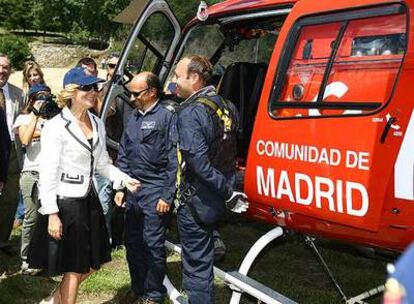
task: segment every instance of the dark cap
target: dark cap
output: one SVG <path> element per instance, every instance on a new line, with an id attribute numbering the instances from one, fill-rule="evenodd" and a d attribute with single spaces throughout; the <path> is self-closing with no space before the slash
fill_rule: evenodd
<path id="1" fill-rule="evenodd" d="M 29 90 L 29 97 L 30 97 L 34 95 L 39 93 L 40 92 L 51 92 L 51 89 L 49 87 L 44 84 L 36 84 L 32 86 L 31 86 Z"/>
<path id="2" fill-rule="evenodd" d="M 65 75 L 63 81 L 63 87 L 65 87 L 70 84 L 80 85 L 81 86 L 94 84 L 100 82 L 104 81 L 92 75 L 88 75 L 83 67 L 75 67 L 68 71 Z"/>

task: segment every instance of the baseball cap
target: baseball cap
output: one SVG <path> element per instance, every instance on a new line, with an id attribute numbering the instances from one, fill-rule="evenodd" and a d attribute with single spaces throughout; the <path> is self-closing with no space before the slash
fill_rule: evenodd
<path id="1" fill-rule="evenodd" d="M 31 86 L 28 93 L 30 97 L 40 92 L 51 92 L 51 89 L 49 87 L 44 84 L 36 84 L 32 86 Z"/>
<path id="2" fill-rule="evenodd" d="M 64 76 L 63 83 L 63 87 L 65 87 L 69 84 L 73 84 L 82 86 L 87 85 L 95 84 L 96 83 L 104 81 L 92 75 L 88 75 L 83 67 L 75 67 L 68 71 Z"/>

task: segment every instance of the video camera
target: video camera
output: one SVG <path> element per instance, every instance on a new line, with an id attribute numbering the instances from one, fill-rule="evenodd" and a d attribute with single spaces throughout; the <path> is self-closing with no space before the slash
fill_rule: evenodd
<path id="1" fill-rule="evenodd" d="M 36 101 L 43 100 L 43 102 L 38 110 L 34 107 L 31 108 L 32 112 L 37 116 L 39 116 L 44 119 L 50 119 L 52 118 L 61 112 L 61 108 L 59 108 L 55 100 L 55 96 L 50 94 L 39 94 L 39 95 L 35 97 Z"/>

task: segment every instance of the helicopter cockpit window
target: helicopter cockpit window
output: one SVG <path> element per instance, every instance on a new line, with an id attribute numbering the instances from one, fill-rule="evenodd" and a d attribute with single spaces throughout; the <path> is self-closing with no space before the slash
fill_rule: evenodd
<path id="1" fill-rule="evenodd" d="M 272 116 L 276 118 L 365 114 L 379 109 L 389 100 L 398 76 L 406 49 L 406 13 L 396 13 L 391 15 L 348 20 L 330 23 L 306 25 L 299 28 L 298 38 L 292 53 L 288 56 L 290 61 L 285 73 L 281 87 L 277 88 L 272 96 L 278 96 L 276 100 L 272 100 L 270 106 Z"/>
<path id="2" fill-rule="evenodd" d="M 216 86 L 219 94 L 226 99 L 231 101 L 238 108 L 240 120 L 240 133 L 238 146 L 239 154 L 239 160 L 243 163 L 246 157 L 259 101 L 270 58 L 281 27 L 286 17 L 285 15 L 269 16 L 268 14 L 265 18 L 240 20 L 228 23 L 220 23 L 219 19 L 216 23 L 199 25 L 191 29 L 186 36 L 182 47 L 176 60 L 177 62 L 185 56 L 197 54 L 208 57 L 214 66 L 212 81 L 212 85 Z M 174 67 L 165 86 L 166 91 L 173 92 L 174 88 L 170 83 L 174 81 L 173 75 Z"/>
<path id="3" fill-rule="evenodd" d="M 204 24 L 196 26 L 189 31 L 186 36 L 182 47 L 179 52 L 176 62 L 185 56 L 197 54 L 209 58 L 214 66 L 214 75 L 213 84 L 218 85 L 226 69 L 233 64 L 242 63 L 267 64 L 272 53 L 274 45 L 279 33 L 279 30 L 283 23 L 285 16 L 279 16 L 276 18 L 264 18 L 257 20 L 242 21 L 221 25 L 219 22 L 211 24 Z M 169 82 L 173 81 L 173 68 L 165 85 L 166 90 L 169 86 Z"/>
<path id="4" fill-rule="evenodd" d="M 165 55 L 174 37 L 174 29 L 171 23 L 167 17 L 161 13 L 155 13 L 149 17 L 135 41 L 132 48 L 129 51 L 127 58 L 126 69 L 133 74 L 143 71 L 150 71 L 157 73 L 161 67 Z"/>

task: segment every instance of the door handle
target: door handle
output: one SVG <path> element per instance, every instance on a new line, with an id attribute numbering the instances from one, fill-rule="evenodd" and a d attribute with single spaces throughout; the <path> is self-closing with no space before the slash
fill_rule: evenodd
<path id="1" fill-rule="evenodd" d="M 391 128 L 393 123 L 396 122 L 397 119 L 394 117 L 390 117 L 387 122 L 382 133 L 380 141 L 381 144 L 384 144 L 387 136 Z"/>

